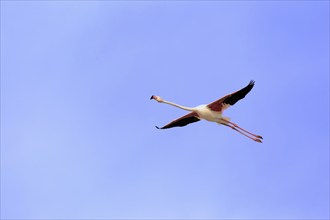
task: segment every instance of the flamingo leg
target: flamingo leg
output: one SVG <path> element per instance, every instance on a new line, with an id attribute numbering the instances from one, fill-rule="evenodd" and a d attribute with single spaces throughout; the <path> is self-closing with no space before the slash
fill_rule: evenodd
<path id="1" fill-rule="evenodd" d="M 224 119 L 220 119 L 229 124 L 230 124 L 236 128 L 240 129 L 245 132 L 259 139 L 263 139 L 262 136 L 254 134 L 242 128 L 236 124 L 230 121 Z"/>
<path id="2" fill-rule="evenodd" d="M 262 142 L 259 138 L 253 137 L 250 136 L 237 129 L 237 128 L 232 125 L 227 124 L 223 123 L 221 123 L 221 124 L 229 127 L 243 135 L 257 142 L 262 143 Z"/>

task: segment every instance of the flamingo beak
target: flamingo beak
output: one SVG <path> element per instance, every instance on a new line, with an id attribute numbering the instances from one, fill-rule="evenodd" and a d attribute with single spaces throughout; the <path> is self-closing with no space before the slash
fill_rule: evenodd
<path id="1" fill-rule="evenodd" d="M 154 95 L 152 95 L 150 99 L 150 100 L 153 99 L 154 99 Z"/>

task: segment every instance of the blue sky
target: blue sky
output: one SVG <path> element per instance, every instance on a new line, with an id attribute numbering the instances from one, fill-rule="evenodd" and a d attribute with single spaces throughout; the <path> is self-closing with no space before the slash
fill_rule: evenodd
<path id="1" fill-rule="evenodd" d="M 329 1 L 96 1 L 1 1 L 1 219 L 116 219 L 120 218 L 133 219 L 203 219 L 207 218 L 226 219 L 329 219 Z M 151 95 L 158 95 L 167 100 L 188 106 L 206 104 L 245 86 L 251 79 L 256 81 L 255 87 L 245 98 L 224 113 L 240 126 L 265 137 L 263 144 L 256 143 L 226 127 L 203 121 L 181 128 L 158 130 L 153 126 L 161 126 L 187 112 L 149 100 Z"/>

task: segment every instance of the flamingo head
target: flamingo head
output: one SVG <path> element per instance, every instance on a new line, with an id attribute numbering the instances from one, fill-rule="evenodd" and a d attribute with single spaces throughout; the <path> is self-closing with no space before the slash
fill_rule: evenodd
<path id="1" fill-rule="evenodd" d="M 163 102 L 163 99 L 161 97 L 154 95 L 152 95 L 150 99 L 154 99 L 158 102 Z"/>

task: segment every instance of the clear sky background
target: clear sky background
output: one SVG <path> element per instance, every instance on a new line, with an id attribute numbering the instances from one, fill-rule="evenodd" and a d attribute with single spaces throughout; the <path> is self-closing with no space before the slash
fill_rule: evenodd
<path id="1" fill-rule="evenodd" d="M 130 1 L 1 1 L 1 219 L 73 219 L 164 218 L 271 219 L 329 219 L 329 1 Z M 188 106 L 206 104 L 247 85 L 250 80 L 256 80 L 255 88 L 242 100 L 223 114 L 241 126 L 264 137 L 264 144 L 256 143 L 226 127 L 203 121 L 181 128 L 158 130 L 153 126 L 161 126 L 186 113 L 185 111 L 149 100 L 151 95 L 158 95 L 167 100 Z"/>

